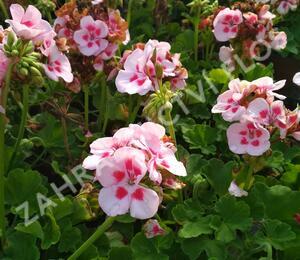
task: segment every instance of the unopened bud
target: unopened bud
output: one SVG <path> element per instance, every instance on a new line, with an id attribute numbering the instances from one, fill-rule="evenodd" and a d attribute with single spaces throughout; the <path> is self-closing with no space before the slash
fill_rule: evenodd
<path id="1" fill-rule="evenodd" d="M 7 44 L 8 46 L 12 46 L 14 44 L 15 38 L 13 33 L 11 32 L 9 32 L 8 35 L 7 40 Z"/>
<path id="2" fill-rule="evenodd" d="M 29 73 L 27 69 L 23 67 L 23 68 L 20 69 L 19 72 L 21 75 L 26 77 L 27 75 L 28 77 L 28 73 Z"/>
<path id="3" fill-rule="evenodd" d="M 35 67 L 30 67 L 30 71 L 33 76 L 37 76 L 41 77 L 42 75 L 40 71 Z"/>

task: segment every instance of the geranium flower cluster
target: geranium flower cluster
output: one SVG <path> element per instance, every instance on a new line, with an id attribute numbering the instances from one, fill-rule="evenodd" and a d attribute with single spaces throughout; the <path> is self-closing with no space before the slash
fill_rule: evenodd
<path id="1" fill-rule="evenodd" d="M 230 41 L 230 47 L 222 46 L 219 53 L 220 60 L 230 67 L 234 69 L 235 61 L 233 56 L 236 54 L 243 60 L 250 61 L 256 57 L 260 57 L 262 51 L 272 49 L 277 50 L 281 50 L 285 48 L 287 43 L 287 38 L 286 33 L 282 31 L 280 32 L 275 28 L 273 26 L 273 20 L 276 16 L 269 11 L 270 7 L 269 5 L 265 5 L 252 3 L 247 3 L 239 4 L 237 3 L 230 8 L 221 9 L 213 19 L 213 32 L 217 40 L 221 42 L 225 42 Z"/>
<path id="2" fill-rule="evenodd" d="M 220 95 L 217 100 L 217 104 L 212 109 L 212 113 L 221 113 L 224 120 L 230 122 L 235 122 L 227 130 L 227 134 L 228 144 L 231 151 L 237 154 L 248 154 L 254 156 L 259 156 L 266 152 L 270 147 L 270 137 L 278 131 L 280 139 L 284 139 L 288 136 L 293 136 L 296 140 L 300 140 L 300 129 L 299 124 L 300 116 L 298 109 L 291 111 L 286 108 L 282 100 L 285 96 L 272 92 L 280 89 L 285 85 L 285 81 L 274 82 L 272 78 L 268 77 L 264 77 L 251 82 L 235 79 L 229 83 L 229 89 Z M 275 101 L 275 97 L 279 99 Z"/>
<path id="3" fill-rule="evenodd" d="M 55 21 L 54 26 L 58 38 L 62 48 L 64 48 L 70 51 L 70 59 L 74 60 L 78 74 L 84 71 L 86 76 L 89 66 L 98 71 L 111 70 L 110 66 L 106 63 L 113 58 L 120 44 L 126 44 L 129 40 L 129 35 L 127 22 L 121 17 L 119 11 L 106 8 L 103 3 L 99 3 L 95 1 L 94 5 L 89 5 L 79 8 L 76 3 L 76 1 L 70 1 L 62 6 L 56 13 L 57 17 Z M 84 56 L 78 59 L 78 52 Z"/>
<path id="4" fill-rule="evenodd" d="M 29 72 L 38 74 L 39 68 L 33 65 L 38 62 L 43 63 L 45 59 L 46 61 L 43 67 L 46 74 L 50 79 L 57 81 L 60 78 L 67 82 L 71 82 L 73 79 L 73 75 L 71 71 L 71 66 L 68 59 L 58 48 L 54 39 L 56 34 L 51 26 L 47 21 L 43 20 L 40 11 L 35 7 L 30 4 L 26 10 L 19 4 L 11 4 L 10 9 L 12 19 L 5 20 L 11 26 L 5 30 L 0 29 L 0 39 L 1 43 L 0 48 L 2 58 L 3 56 L 3 52 L 11 52 L 11 56 L 18 56 L 20 60 L 16 59 L 14 62 L 19 63 L 20 73 L 27 77 Z M 8 34 L 14 33 L 15 50 L 9 49 L 5 50 L 5 46 L 8 42 Z M 39 60 L 37 57 L 30 57 L 33 50 L 42 54 L 45 58 Z M 1 71 L 5 69 L 5 57 L 1 66 Z M 22 46 L 28 51 L 19 51 L 18 47 Z M 33 49 L 28 45 L 33 44 Z M 22 55 L 28 55 L 28 57 L 22 57 Z"/>
<path id="5" fill-rule="evenodd" d="M 182 67 L 180 60 L 180 54 L 171 54 L 170 51 L 171 47 L 169 43 L 165 42 L 160 42 L 156 40 L 150 40 L 145 44 L 137 44 L 134 50 L 125 52 L 121 61 L 122 67 L 116 78 L 116 86 L 119 92 L 123 93 L 144 95 L 149 92 L 157 90 L 161 81 L 170 81 L 172 89 L 183 89 L 186 85 L 185 80 L 189 77 L 186 69 Z"/>
<path id="6" fill-rule="evenodd" d="M 141 125 L 132 124 L 128 127 L 119 129 L 112 137 L 106 137 L 98 139 L 90 145 L 92 155 L 88 156 L 83 163 L 83 167 L 90 170 L 95 170 L 95 179 L 104 187 L 100 190 L 99 197 L 99 204 L 102 209 L 107 215 L 112 216 L 121 215 L 129 212 L 132 217 L 140 219 L 145 219 L 150 218 L 155 215 L 161 202 L 161 196 L 157 192 L 162 193 L 161 185 L 172 183 L 179 183 L 173 175 L 182 176 L 186 176 L 186 170 L 182 162 L 177 160 L 175 154 L 176 149 L 166 136 L 164 127 L 158 124 L 148 122 Z M 171 185 L 166 185 L 169 189 Z M 178 188 L 176 185 L 173 187 Z"/>

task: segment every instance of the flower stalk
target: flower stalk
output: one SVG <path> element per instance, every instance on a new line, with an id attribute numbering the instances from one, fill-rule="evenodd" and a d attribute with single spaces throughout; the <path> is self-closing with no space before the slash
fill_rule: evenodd
<path id="1" fill-rule="evenodd" d="M 29 112 L 29 84 L 25 84 L 23 87 L 23 103 L 21 119 L 19 130 L 16 143 L 15 144 L 11 159 L 9 165 L 9 169 L 10 169 L 14 162 L 19 148 L 24 135 L 26 125 L 28 110 Z"/>
<path id="2" fill-rule="evenodd" d="M 76 259 L 90 247 L 105 231 L 111 227 L 114 221 L 114 217 L 108 217 L 96 230 L 89 238 L 89 239 L 84 242 L 67 260 L 74 260 Z"/>
<path id="3" fill-rule="evenodd" d="M 9 18 L 8 14 L 7 9 L 3 1 L 4 0 L 0 0 L 0 8 L 3 14 L 5 19 Z"/>
<path id="4" fill-rule="evenodd" d="M 84 97 L 84 130 L 87 132 L 89 129 L 89 89 L 88 85 L 84 85 L 83 87 Z"/>
<path id="5" fill-rule="evenodd" d="M 5 236 L 5 210 L 4 203 L 5 199 L 4 194 L 4 177 L 6 172 L 5 163 L 5 134 L 6 118 L 5 114 L 0 113 L 0 232 L 1 240 L 2 244 L 3 244 Z M 4 85 L 2 87 L 1 104 L 5 112 L 6 107 L 7 99 L 8 92 L 11 80 L 12 72 L 14 66 L 14 62 L 11 62 L 8 67 Z"/>

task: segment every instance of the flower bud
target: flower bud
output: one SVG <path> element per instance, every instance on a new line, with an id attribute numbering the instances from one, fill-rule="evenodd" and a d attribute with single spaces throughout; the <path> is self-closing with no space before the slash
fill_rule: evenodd
<path id="1" fill-rule="evenodd" d="M 36 68 L 34 67 L 30 67 L 30 71 L 33 76 L 37 76 L 42 77 L 42 75 L 40 71 Z"/>
<path id="2" fill-rule="evenodd" d="M 12 46 L 14 44 L 15 38 L 14 34 L 11 32 L 9 32 L 7 38 L 7 44 L 8 46 Z"/>
<path id="3" fill-rule="evenodd" d="M 19 70 L 19 72 L 21 75 L 26 77 L 26 75 L 27 77 L 29 73 L 27 69 L 23 67 Z"/>

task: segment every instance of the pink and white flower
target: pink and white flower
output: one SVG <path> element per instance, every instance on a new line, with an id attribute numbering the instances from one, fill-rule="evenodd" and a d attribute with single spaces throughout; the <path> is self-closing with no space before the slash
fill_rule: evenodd
<path id="1" fill-rule="evenodd" d="M 232 181 L 229 188 L 228 189 L 229 194 L 233 195 L 231 196 L 239 197 L 248 196 L 248 192 L 240 188 L 235 182 L 236 181 Z"/>
<path id="2" fill-rule="evenodd" d="M 9 58 L 7 57 L 6 56 L 2 50 L 0 50 L 0 89 L 2 84 L 2 83 L 5 77 L 6 73 L 9 63 Z"/>
<path id="3" fill-rule="evenodd" d="M 224 120 L 229 122 L 236 121 L 240 120 L 246 111 L 246 108 L 242 105 L 240 103 L 241 100 L 248 94 L 247 91 L 249 84 L 249 82 L 245 81 L 241 81 L 238 79 L 234 79 L 236 80 L 232 80 L 229 84 L 229 90 L 226 91 L 220 95 L 219 96 L 217 100 L 217 104 L 212 108 L 212 113 L 221 113 Z"/>
<path id="4" fill-rule="evenodd" d="M 145 175 L 147 170 L 144 153 L 137 149 L 128 147 L 124 147 L 117 150 L 112 157 L 106 158 L 101 161 L 97 167 L 96 173 L 96 177 L 103 186 L 99 194 L 99 202 L 100 206 L 107 215 L 112 216 L 121 215 L 126 213 L 129 211 L 132 217 L 140 219 L 145 219 L 153 217 L 158 210 L 159 202 L 159 198 L 156 192 L 143 186 L 139 185 L 139 183 Z"/>
<path id="5" fill-rule="evenodd" d="M 248 154 L 253 156 L 257 156 L 261 155 L 265 152 L 270 149 L 270 140 L 269 142 L 270 136 L 269 131 L 264 128 L 260 127 L 255 127 L 254 123 L 248 122 L 243 123 L 235 123 L 229 126 L 227 130 L 227 136 L 229 148 L 231 151 L 237 154 Z"/>
<path id="6" fill-rule="evenodd" d="M 94 19 L 90 16 L 86 16 L 81 19 L 80 24 L 81 29 L 74 32 L 74 40 L 78 45 L 80 52 L 84 55 L 88 56 L 97 55 L 103 51 L 108 46 L 108 42 L 105 38 L 108 34 L 108 28 L 106 24 L 102 21 L 98 20 L 94 21 Z"/>
<path id="7" fill-rule="evenodd" d="M 297 9 L 298 5 L 298 0 L 284 0 L 286 1 L 281 1 L 277 9 L 277 11 L 279 14 L 286 15 L 291 9 L 291 11 L 295 11 Z"/>
<path id="8" fill-rule="evenodd" d="M 150 219 L 144 224 L 143 229 L 147 238 L 152 238 L 157 236 L 161 236 L 166 234 L 166 231 L 160 226 L 158 221 L 154 219 Z"/>
<path id="9" fill-rule="evenodd" d="M 228 68 L 231 71 L 235 69 L 235 62 L 233 56 L 233 51 L 234 51 L 232 47 L 230 47 L 222 46 L 219 51 L 219 57 L 220 61 L 222 61 Z"/>
<path id="10" fill-rule="evenodd" d="M 128 56 L 125 62 L 124 66 L 124 70 L 120 70 L 116 78 L 116 86 L 119 92 L 123 93 L 134 94 L 139 93 L 137 94 L 144 95 L 154 89 L 152 82 L 147 74 L 146 67 L 147 61 L 148 63 L 148 58 L 145 54 L 143 50 L 137 48 Z M 154 73 L 154 69 L 152 66 L 150 72 Z"/>
<path id="11" fill-rule="evenodd" d="M 47 21 L 43 20 L 40 12 L 35 6 L 29 5 L 25 12 L 24 8 L 18 4 L 12 4 L 10 7 L 10 11 L 13 19 L 7 19 L 6 22 L 10 24 L 17 36 L 18 36 L 24 39 L 31 40 L 38 40 L 42 41 L 44 37 L 48 36 L 49 33 L 55 35 L 50 25 Z"/>
<path id="12" fill-rule="evenodd" d="M 274 50 L 281 50 L 286 48 L 287 42 L 287 36 L 285 32 L 281 31 L 282 32 L 275 32 L 271 33 L 269 37 L 272 39 L 271 45 Z"/>
<path id="13" fill-rule="evenodd" d="M 63 78 L 65 82 L 69 83 L 73 81 L 73 76 L 70 63 L 68 59 L 64 54 L 60 52 L 56 46 L 54 45 L 48 52 L 48 63 L 43 65 L 46 75 L 51 79 L 58 82 L 59 78 Z"/>
<path id="14" fill-rule="evenodd" d="M 243 16 L 240 10 L 231 10 L 227 8 L 218 13 L 218 14 L 215 18 L 213 23 L 214 29 L 214 34 L 217 40 L 223 42 L 227 41 L 236 37 L 238 33 L 239 27 L 239 23 L 240 25 L 243 21 Z"/>

